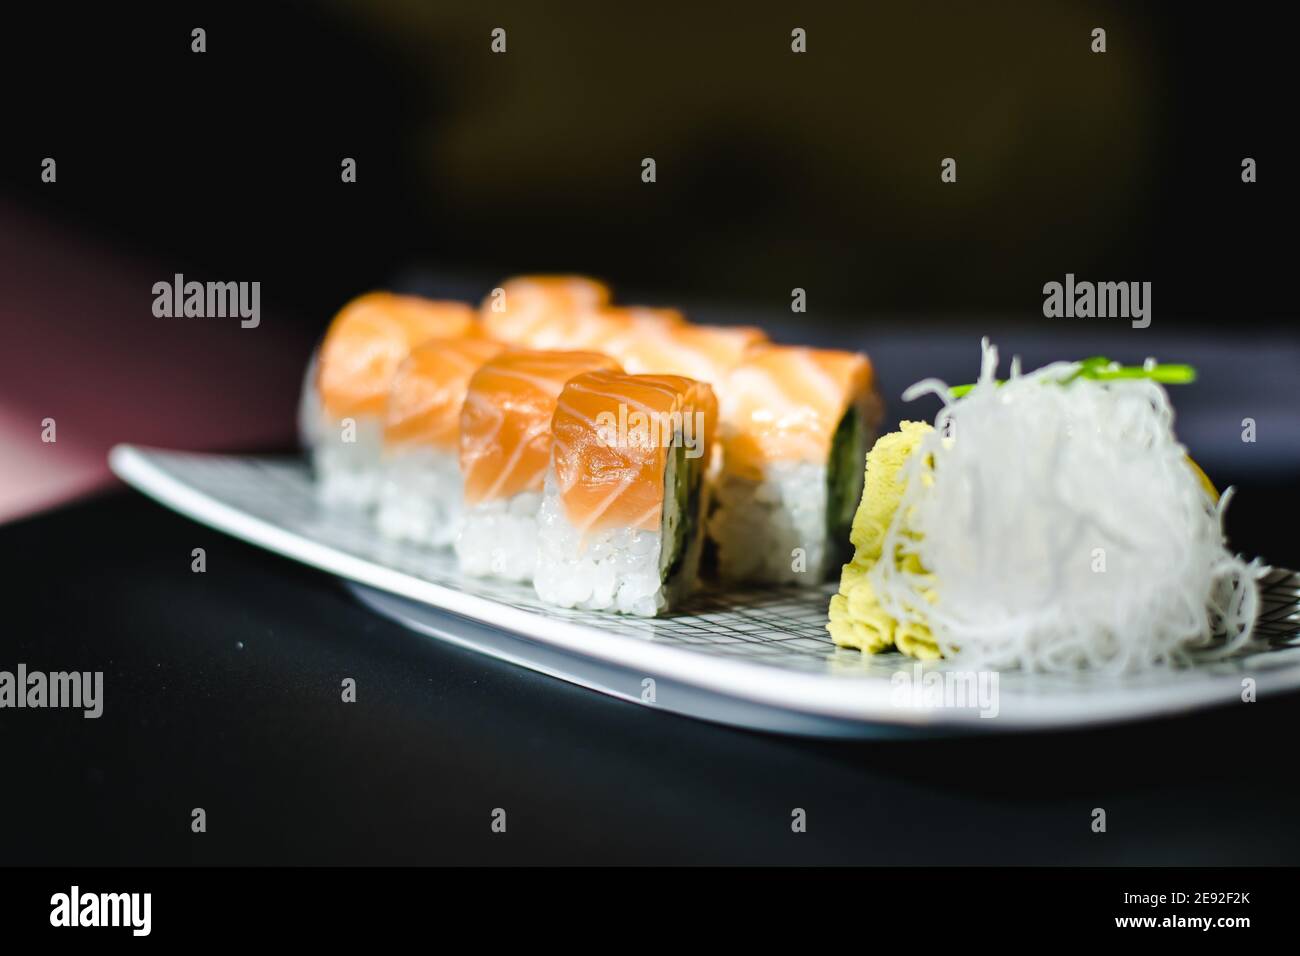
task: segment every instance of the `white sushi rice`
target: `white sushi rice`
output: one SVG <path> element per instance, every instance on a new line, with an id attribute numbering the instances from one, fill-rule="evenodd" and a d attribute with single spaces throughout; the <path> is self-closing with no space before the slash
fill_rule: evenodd
<path id="1" fill-rule="evenodd" d="M 313 465 L 317 479 L 318 494 L 322 502 L 330 506 L 367 509 L 377 502 L 381 480 L 382 422 L 380 416 L 360 416 L 351 420 L 355 424 L 350 426 L 345 422 L 321 421 L 319 436 L 311 450 Z"/>
<path id="2" fill-rule="evenodd" d="M 465 510 L 455 542 L 455 549 L 461 570 L 473 576 L 495 577 L 514 581 L 531 582 L 537 562 L 537 516 L 542 497 L 540 492 L 524 492 L 512 497 L 485 502 Z"/>
<path id="3" fill-rule="evenodd" d="M 830 560 L 827 544 L 827 477 L 825 464 L 810 462 L 774 462 L 767 465 L 760 481 L 724 474 L 714 487 L 714 508 L 709 521 L 709 532 L 717 546 L 719 575 L 727 581 L 746 581 L 779 584 L 818 584 L 825 578 Z"/>
<path id="4" fill-rule="evenodd" d="M 325 413 L 320 402 L 317 384 L 318 351 L 309 363 L 304 380 L 298 412 L 299 442 L 309 454 L 317 481 L 317 492 L 321 501 L 328 506 L 364 509 L 374 505 L 378 496 L 381 477 L 382 421 L 380 416 L 358 416 L 354 419 L 334 420 Z"/>
<path id="5" fill-rule="evenodd" d="M 461 520 L 462 504 L 462 480 L 457 452 L 420 446 L 408 447 L 399 446 L 385 451 L 382 464 L 377 521 L 380 532 L 390 539 L 412 541 L 434 547 L 450 547 L 455 541 Z"/>
<path id="6" fill-rule="evenodd" d="M 667 586 L 663 580 L 667 555 L 663 553 L 661 532 L 615 527 L 583 536 L 567 518 L 552 469 L 548 470 L 544 497 L 538 517 L 538 561 L 534 585 L 540 600 L 562 607 L 602 610 L 648 617 L 662 612 L 690 589 L 697 577 L 701 536 L 688 543 L 683 563 Z M 680 518 L 676 513 L 676 495 L 665 495 L 666 519 L 671 529 Z M 666 487 L 674 487 L 675 478 L 670 455 Z"/>

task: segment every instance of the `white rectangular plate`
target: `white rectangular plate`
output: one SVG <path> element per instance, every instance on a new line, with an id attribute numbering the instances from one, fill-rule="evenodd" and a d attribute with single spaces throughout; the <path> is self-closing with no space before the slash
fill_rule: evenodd
<path id="1" fill-rule="evenodd" d="M 831 585 L 816 589 L 706 590 L 682 612 L 652 620 L 548 607 L 528 587 L 465 577 L 450 554 L 381 539 L 365 515 L 326 509 L 317 502 L 307 466 L 299 459 L 181 453 L 122 445 L 112 450 L 109 465 L 122 480 L 182 515 L 256 545 L 348 580 L 364 603 L 420 632 L 621 698 L 685 715 L 763 730 L 829 736 L 883 736 L 1066 727 L 1156 716 L 1241 701 L 1244 677 L 1255 679 L 1257 696 L 1300 687 L 1300 575 L 1279 568 L 1262 583 L 1263 606 L 1255 648 L 1238 656 L 1126 679 L 1084 674 L 1074 678 L 1046 677 L 1007 671 L 997 675 L 995 717 L 988 701 L 926 700 L 920 676 L 942 670 L 942 665 L 920 665 L 895 653 L 872 656 L 834 646 L 824 628 Z"/>

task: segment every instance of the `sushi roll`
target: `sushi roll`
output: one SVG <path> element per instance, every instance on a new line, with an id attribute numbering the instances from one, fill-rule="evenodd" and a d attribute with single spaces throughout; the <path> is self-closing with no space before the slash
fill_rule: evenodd
<path id="1" fill-rule="evenodd" d="M 641 306 L 611 306 L 586 313 L 578 320 L 569 320 L 561 330 L 570 343 L 570 347 L 598 351 L 616 358 L 627 350 L 630 344 L 645 336 L 654 336 L 664 330 L 685 328 L 688 324 L 680 310 Z"/>
<path id="2" fill-rule="evenodd" d="M 597 352 L 518 350 L 506 351 L 483 365 L 471 376 L 460 419 L 460 460 L 465 513 L 454 545 L 461 569 L 468 574 L 531 582 L 536 560 L 536 520 L 550 455 L 552 414 L 565 383 L 584 372 L 619 369 L 616 361 Z"/>
<path id="3" fill-rule="evenodd" d="M 858 353 L 785 346 L 766 346 L 751 350 L 726 378 L 720 416 L 721 474 L 718 478 L 708 532 L 716 547 L 719 574 L 724 580 L 817 585 L 844 556 L 840 552 L 861 495 L 865 452 L 879 419 L 879 404 L 873 392 L 872 369 L 866 357 Z"/>
<path id="4" fill-rule="evenodd" d="M 593 371 L 572 379 L 561 394 L 553 417 L 551 457 L 538 523 L 539 555 L 534 586 L 541 600 L 557 605 L 653 617 L 693 590 L 697 578 L 706 505 L 704 475 L 717 414 L 716 402 L 709 385 L 679 376 Z"/>
<path id="5" fill-rule="evenodd" d="M 480 310 L 481 320 L 486 334 L 499 341 L 524 348 L 543 349 L 581 349 L 589 347 L 591 341 L 606 334 L 608 324 L 598 313 L 610 303 L 610 289 L 599 281 L 580 276 L 538 275 L 516 277 L 505 281 L 484 300 Z"/>
<path id="6" fill-rule="evenodd" d="M 616 332 L 634 332 L 640 330 L 650 330 L 686 327 L 688 323 L 680 310 L 672 308 L 641 306 L 608 306 L 599 310 L 597 315 L 609 323 L 610 330 Z"/>
<path id="7" fill-rule="evenodd" d="M 695 325 L 682 322 L 663 321 L 653 322 L 643 320 L 628 325 L 604 342 L 604 347 L 630 374 L 667 374 L 683 376 L 710 384 L 720 396 L 728 374 L 752 348 L 767 343 L 767 335 L 756 327 Z"/>
<path id="8" fill-rule="evenodd" d="M 471 376 L 480 366 L 500 353 L 507 346 L 484 338 L 432 339 L 413 350 L 397 371 L 389 395 L 384 423 L 382 476 L 377 523 L 384 536 L 420 542 L 435 547 L 452 546 L 459 525 L 462 493 L 459 459 L 460 414 Z"/>
<path id="9" fill-rule="evenodd" d="M 477 335 L 476 311 L 464 303 L 427 300 L 419 297 L 377 292 L 361 296 L 346 305 L 333 320 L 308 370 L 300 411 L 300 433 L 311 455 L 321 498 L 326 504 L 366 507 L 374 504 L 379 488 L 383 421 L 390 387 L 401 363 L 418 344 L 432 338 L 462 337 Z"/>
<path id="10" fill-rule="evenodd" d="M 602 349 L 616 358 L 627 372 L 634 374 L 672 374 L 710 384 L 720 405 L 725 404 L 725 394 L 730 373 L 749 351 L 768 343 L 767 335 L 759 328 L 747 326 L 718 326 L 663 322 L 653 323 L 641 321 L 625 328 L 602 343 Z M 707 479 L 711 485 L 720 473 L 722 444 L 714 441 L 706 471 Z"/>

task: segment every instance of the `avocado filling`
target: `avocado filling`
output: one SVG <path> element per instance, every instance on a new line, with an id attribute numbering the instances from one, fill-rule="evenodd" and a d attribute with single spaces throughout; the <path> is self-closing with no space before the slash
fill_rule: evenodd
<path id="1" fill-rule="evenodd" d="M 691 543 L 697 538 L 698 530 L 703 471 L 700 458 L 688 458 L 686 446 L 676 438 L 666 457 L 664 481 L 664 501 L 661 534 L 661 580 L 668 585 L 683 568 Z"/>
<path id="2" fill-rule="evenodd" d="M 851 406 L 841 420 L 833 437 L 827 468 L 827 532 L 829 543 L 846 541 L 862 493 L 864 476 L 863 462 L 867 451 L 866 423 L 860 409 Z"/>

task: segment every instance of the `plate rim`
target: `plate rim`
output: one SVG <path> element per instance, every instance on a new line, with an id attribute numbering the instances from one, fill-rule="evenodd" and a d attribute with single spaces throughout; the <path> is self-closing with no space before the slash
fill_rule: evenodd
<path id="1" fill-rule="evenodd" d="M 1005 705 L 1028 697 L 1000 690 L 999 715 L 987 720 L 972 708 L 902 707 L 892 703 L 890 682 L 875 676 L 834 673 L 805 673 L 693 651 L 544 615 L 431 582 L 332 547 L 244 511 L 180 480 L 162 467 L 161 459 L 180 456 L 241 461 L 288 461 L 286 456 L 245 455 L 173 450 L 125 443 L 115 445 L 108 454 L 109 467 L 123 482 L 162 505 L 201 524 L 299 563 L 574 654 L 655 677 L 660 676 L 716 693 L 790 711 L 841 720 L 922 728 L 1001 730 L 1065 729 L 1157 717 L 1231 703 L 1239 696 L 1241 674 L 1199 675 L 1174 683 L 1143 687 L 1094 688 L 1086 695 L 1034 695 L 1032 707 Z M 1300 662 L 1253 673 L 1258 693 L 1300 689 Z"/>

